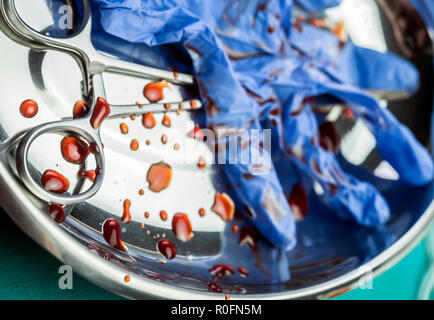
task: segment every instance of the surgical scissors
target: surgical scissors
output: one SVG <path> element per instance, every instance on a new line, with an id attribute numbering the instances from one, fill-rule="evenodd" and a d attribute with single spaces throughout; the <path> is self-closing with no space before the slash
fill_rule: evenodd
<path id="1" fill-rule="evenodd" d="M 89 106 L 89 110 L 84 116 L 74 119 L 66 119 L 39 125 L 20 135 L 20 139 L 11 139 L 17 146 L 15 157 L 17 172 L 21 180 L 34 195 L 48 202 L 66 205 L 82 202 L 94 196 L 99 189 L 103 181 L 105 160 L 100 134 L 100 124 L 104 118 L 124 117 L 133 114 L 144 114 L 154 112 L 170 112 L 176 110 L 175 105 L 182 103 L 185 107 L 183 111 L 202 108 L 200 100 L 190 100 L 173 103 L 155 103 L 132 105 L 109 105 L 105 100 L 105 92 L 102 72 L 108 72 L 148 79 L 165 80 L 172 83 L 183 85 L 194 85 L 194 80 L 191 75 L 167 71 L 131 63 L 107 56 L 97 51 L 91 43 L 91 9 L 88 0 L 82 0 L 83 10 L 83 21 L 76 35 L 66 38 L 53 38 L 39 33 L 27 26 L 17 13 L 14 0 L 0 0 L 0 29 L 12 40 L 36 50 L 55 50 L 71 55 L 77 63 L 83 75 L 82 88 L 83 94 Z M 41 134 L 56 133 L 72 133 L 83 139 L 88 143 L 96 145 L 95 162 L 99 171 L 91 187 L 82 193 L 72 194 L 57 194 L 46 190 L 31 176 L 28 160 L 28 156 L 31 145 Z M 108 107 L 103 116 L 95 114 L 100 103 L 106 103 Z M 100 117 L 99 121 L 95 122 L 95 117 Z"/>

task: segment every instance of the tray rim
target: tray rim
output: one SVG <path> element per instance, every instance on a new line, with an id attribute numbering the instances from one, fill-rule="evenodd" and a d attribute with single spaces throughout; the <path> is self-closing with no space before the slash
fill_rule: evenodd
<path id="1" fill-rule="evenodd" d="M 55 257 L 65 264 L 71 265 L 74 271 L 89 281 L 109 291 L 124 297 L 134 299 L 189 299 L 193 300 L 214 299 L 226 299 L 224 294 L 177 287 L 133 274 L 129 274 L 131 278 L 129 283 L 124 282 L 125 270 L 95 255 L 70 234 L 61 228 L 46 215 L 41 208 L 36 207 L 37 199 L 31 195 L 11 172 L 7 158 L 7 149 L 3 146 L 0 150 L 0 191 L 7 201 L 2 201 L 2 206 L 13 221 L 30 237 Z M 434 220 L 434 199 L 413 226 L 392 245 L 376 257 L 352 271 L 336 278 L 310 287 L 276 293 L 252 294 L 230 294 L 231 299 L 237 300 L 258 299 L 327 299 L 356 288 L 361 278 L 366 274 L 366 270 L 372 270 L 373 277 L 377 276 L 391 267 L 419 243 L 428 231 Z"/>

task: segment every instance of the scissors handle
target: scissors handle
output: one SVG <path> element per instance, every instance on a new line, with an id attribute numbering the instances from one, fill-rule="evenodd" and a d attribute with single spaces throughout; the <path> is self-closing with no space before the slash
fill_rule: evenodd
<path id="1" fill-rule="evenodd" d="M 141 65 L 121 60 L 99 52 L 93 47 L 91 40 L 91 30 L 92 24 L 91 7 L 88 0 L 82 0 L 83 10 L 82 24 L 74 35 L 66 38 L 53 38 L 37 32 L 30 27 L 22 20 L 17 11 L 15 5 L 15 0 L 0 0 L 0 11 L 2 22 L 0 26 L 11 39 L 15 41 L 37 50 L 54 50 L 66 53 L 73 57 L 79 66 L 83 76 L 83 95 L 88 96 L 91 91 L 91 78 L 93 74 L 106 72 L 110 72 L 143 78 L 160 79 L 165 79 L 173 83 L 184 85 L 193 85 L 194 79 L 190 74 L 177 73 Z"/>
<path id="2" fill-rule="evenodd" d="M 18 174 L 21 180 L 25 185 L 33 194 L 41 199 L 51 203 L 61 204 L 65 205 L 79 203 L 85 201 L 95 195 L 101 186 L 103 180 L 105 168 L 105 163 L 102 144 L 97 130 L 90 130 L 91 127 L 88 124 L 88 119 L 80 119 L 76 120 L 70 120 L 58 121 L 49 123 L 35 127 L 26 133 L 18 144 L 16 155 L 16 165 Z M 31 146 L 36 139 L 42 135 L 48 133 L 55 133 L 57 132 L 66 132 L 75 134 L 90 144 L 95 143 L 99 152 L 95 154 L 96 165 L 100 172 L 96 175 L 95 180 L 90 188 L 82 193 L 74 194 L 58 194 L 45 190 L 40 183 L 35 181 L 31 174 L 28 161 L 29 151 Z"/>

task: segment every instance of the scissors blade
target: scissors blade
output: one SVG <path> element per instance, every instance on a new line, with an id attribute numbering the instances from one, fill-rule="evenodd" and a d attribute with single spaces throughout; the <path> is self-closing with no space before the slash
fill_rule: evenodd
<path id="1" fill-rule="evenodd" d="M 138 104 L 130 105 L 110 105 L 110 114 L 107 118 L 114 118 L 128 116 L 132 114 L 158 113 L 167 112 L 185 111 L 201 109 L 203 105 L 200 100 L 194 99 L 190 100 L 186 100 L 181 102 L 165 103 Z"/>

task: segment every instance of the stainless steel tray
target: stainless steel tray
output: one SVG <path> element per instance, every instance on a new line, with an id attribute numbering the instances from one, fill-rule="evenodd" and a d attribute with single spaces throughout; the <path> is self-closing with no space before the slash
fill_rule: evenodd
<path id="1" fill-rule="evenodd" d="M 205 145 L 196 144 L 194 148 L 187 148 L 191 141 L 185 134 L 194 126 L 190 114 L 172 115 L 172 128 L 168 129 L 158 126 L 152 130 L 144 131 L 140 120 L 123 119 L 107 121 L 101 130 L 107 161 L 105 182 L 97 195 L 89 201 L 74 207 L 65 223 L 58 225 L 46 215 L 46 205 L 27 192 L 10 169 L 5 150 L 0 150 L 0 184 L 1 204 L 20 228 L 61 261 L 72 266 L 73 270 L 92 282 L 113 292 L 131 298 L 202 299 L 224 299 L 227 292 L 234 299 L 258 298 L 271 299 L 304 298 L 326 298 L 355 287 L 366 273 L 378 274 L 389 267 L 412 248 L 423 236 L 434 217 L 433 185 L 419 188 L 406 187 L 394 181 L 373 177 L 367 178 L 382 190 L 391 205 L 394 215 L 387 227 L 394 236 L 388 239 L 379 231 L 350 227 L 344 223 L 327 219 L 317 212 L 323 209 L 313 204 L 309 217 L 298 225 L 299 246 L 292 252 L 284 255 L 261 240 L 259 252 L 254 252 L 247 246 L 240 246 L 231 231 L 232 224 L 243 222 L 238 221 L 225 225 L 219 217 L 211 212 L 215 191 L 224 189 L 226 185 L 219 168 L 211 166 L 199 171 L 196 166 L 181 164 L 178 157 L 198 159 L 200 155 L 211 156 Z M 0 32 L 0 46 L 2 50 L 0 102 L 0 132 L 3 139 L 23 129 L 42 123 L 70 116 L 74 102 L 80 99 L 80 74 L 71 58 L 63 54 L 52 52 L 42 55 L 12 42 Z M 52 135 L 40 139 L 31 152 L 30 160 L 35 169 L 59 168 L 69 177 L 75 176 L 77 168 L 61 160 L 60 148 L 50 147 L 58 145 L 61 136 Z M 122 214 L 122 201 L 127 198 L 131 200 L 132 221 L 121 232 L 130 251 L 126 254 L 112 249 L 101 236 L 101 224 L 109 217 L 121 218 Z M 145 81 L 109 74 L 105 74 L 109 102 L 115 103 L 134 103 L 140 100 Z M 172 164 L 176 173 L 170 188 L 163 193 L 147 192 L 146 173 L 149 165 L 162 160 Z M 212 281 L 207 269 L 218 263 L 228 263 L 234 267 L 243 266 L 249 269 L 250 277 L 243 278 L 238 275 L 220 281 L 225 294 L 209 292 L 207 282 Z M 170 216 L 177 212 L 188 212 L 195 234 L 192 240 L 186 243 L 178 241 L 172 235 L 170 220 L 162 221 L 159 216 L 160 210 L 165 210 Z M 363 23 L 378 23 L 373 27 L 378 32 L 370 39 L 350 28 L 351 36 L 357 41 L 377 49 L 386 48 L 388 35 L 378 24 L 379 16 Z M 164 264 L 158 263 L 159 256 L 155 248 L 158 238 L 164 236 L 175 241 L 178 253 L 177 258 Z M 24 119 L 19 112 L 19 103 L 28 98 L 36 100 L 40 107 L 38 115 L 31 119 Z M 28 17 L 37 16 L 41 27 L 45 27 L 50 14 L 27 3 L 19 9 Z M 414 127 L 428 120 L 417 111 L 409 109 Z M 133 137 L 139 140 L 140 148 L 135 153 L 128 148 Z M 419 102 L 432 106 L 432 96 L 419 94 Z M 167 101 L 181 97 L 177 87 L 167 94 Z M 119 128 L 121 121 L 129 125 L 129 135 L 121 135 Z M 375 241 L 375 250 L 367 250 L 361 243 Z M 161 145 L 160 138 L 163 133 L 168 135 L 169 143 Z M 360 146 L 355 142 L 347 148 L 349 153 Z M 208 212 L 201 218 L 197 213 L 202 206 Z M 378 168 L 382 161 L 371 161 L 369 165 Z M 174 151 L 173 143 L 180 143 L 180 151 Z M 334 10 L 329 15 L 338 16 L 344 13 Z M 128 283 L 123 280 L 126 274 L 132 278 Z M 391 111 L 402 110 L 399 103 Z M 425 72 L 432 75 L 432 64 Z M 151 213 L 147 220 L 144 216 L 145 210 Z M 103 259 L 106 254 L 110 254 L 110 261 Z M 145 190 L 145 195 L 139 195 L 139 189 Z M 422 82 L 421 91 L 427 90 Z M 157 123 L 161 122 L 161 116 L 157 116 Z M 415 103 L 409 100 L 400 104 Z M 148 147 L 144 140 L 151 140 Z M 423 131 L 422 138 L 428 144 Z"/>

